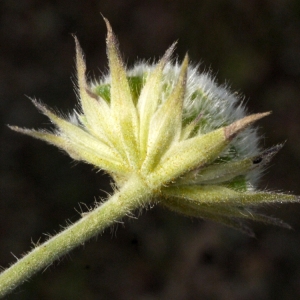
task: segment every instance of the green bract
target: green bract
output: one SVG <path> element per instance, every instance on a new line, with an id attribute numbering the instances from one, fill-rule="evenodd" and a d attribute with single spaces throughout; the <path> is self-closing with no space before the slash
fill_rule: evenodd
<path id="1" fill-rule="evenodd" d="M 120 190 L 134 175 L 148 190 L 146 202 L 154 202 L 189 216 L 207 218 L 238 228 L 248 233 L 252 232 L 239 221 L 243 219 L 251 219 L 279 225 L 289 226 L 276 219 L 256 213 L 255 207 L 265 203 L 298 201 L 297 197 L 287 194 L 255 191 L 255 183 L 263 167 L 280 150 L 281 144 L 264 151 L 259 150 L 257 132 L 249 125 L 270 113 L 263 113 L 246 116 L 244 107 L 239 102 L 238 98 L 223 86 L 217 86 L 207 72 L 199 75 L 195 68 L 189 66 L 187 55 L 181 66 L 170 61 L 175 45 L 170 47 L 162 58 L 156 65 L 139 64 L 127 71 L 120 55 L 116 38 L 112 31 L 109 22 L 105 19 L 108 30 L 107 41 L 107 49 L 109 64 L 109 74 L 98 82 L 88 83 L 85 75 L 86 69 L 83 54 L 76 37 L 76 55 L 79 99 L 81 108 L 67 121 L 33 99 L 33 102 L 40 111 L 50 118 L 57 129 L 53 132 L 38 131 L 11 127 L 15 130 L 48 142 L 64 150 L 74 159 L 89 163 L 109 173 Z"/>

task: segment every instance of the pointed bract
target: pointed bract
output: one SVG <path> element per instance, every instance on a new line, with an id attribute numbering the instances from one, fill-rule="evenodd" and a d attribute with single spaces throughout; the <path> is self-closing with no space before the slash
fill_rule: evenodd
<path id="1" fill-rule="evenodd" d="M 83 53 L 78 40 L 76 36 L 74 36 L 76 47 L 76 63 L 77 71 L 78 87 L 80 103 L 82 108 L 83 113 L 86 119 L 86 127 L 95 135 L 101 139 L 105 139 L 106 143 L 111 143 L 113 133 L 117 134 L 111 130 L 112 117 L 108 106 L 106 102 L 100 98 L 97 99 L 97 95 L 93 95 L 89 89 L 88 85 L 86 81 L 86 67 Z"/>
<path id="2" fill-rule="evenodd" d="M 154 114 L 150 124 L 148 141 L 147 146 L 147 154 L 142 167 L 142 173 L 149 174 L 158 163 L 166 151 L 171 147 L 172 143 L 177 142 L 180 138 L 182 122 L 182 110 L 185 91 L 188 62 L 188 57 L 186 56 L 183 62 L 179 76 L 178 81 L 175 86 L 174 89 L 166 100 Z"/>
<path id="3" fill-rule="evenodd" d="M 150 132 L 150 122 L 153 116 L 157 109 L 159 102 L 161 99 L 163 70 L 166 64 L 170 59 L 175 47 L 176 43 L 174 43 L 167 51 L 155 68 L 148 76 L 145 84 L 141 91 L 138 103 L 139 118 L 140 122 L 139 126 L 140 146 L 140 157 L 143 161 L 147 153 L 149 130 Z"/>
<path id="4" fill-rule="evenodd" d="M 127 157 L 129 163 L 132 167 L 136 168 L 138 164 L 137 158 L 138 156 L 138 121 L 137 110 L 133 102 L 127 77 L 123 62 L 118 47 L 118 42 L 107 19 L 104 18 L 107 28 L 107 55 L 108 55 L 111 83 L 110 95 L 111 99 L 111 110 L 115 121 L 115 125 L 120 133 Z"/>
<path id="5" fill-rule="evenodd" d="M 71 158 L 88 163 L 100 169 L 105 169 L 108 173 L 119 174 L 125 174 L 129 172 L 129 171 L 124 164 L 116 158 L 106 157 L 100 153 L 95 152 L 95 150 L 89 146 L 85 146 L 77 143 L 73 140 L 68 139 L 64 136 L 57 135 L 47 132 L 20 128 L 16 126 L 8 126 L 13 130 L 33 137 L 42 140 L 59 148 L 67 152 Z"/>
<path id="6" fill-rule="evenodd" d="M 154 185 L 158 182 L 163 182 L 165 184 L 181 176 L 189 171 L 203 166 L 213 162 L 229 144 L 233 137 L 237 135 L 237 132 L 240 132 L 258 119 L 268 115 L 270 113 L 263 113 L 249 116 L 237 121 L 230 125 L 216 130 L 207 134 L 191 138 L 181 142 L 167 152 L 165 156 L 150 175 L 150 182 L 152 181 Z"/>
<path id="7" fill-rule="evenodd" d="M 277 145 L 264 151 L 260 154 L 253 157 L 246 158 L 241 160 L 222 163 L 213 164 L 205 168 L 194 171 L 187 174 L 176 181 L 176 185 L 193 184 L 217 184 L 227 182 L 237 177 L 237 176 L 244 175 L 257 168 L 261 168 L 270 161 L 275 154 L 282 148 L 282 145 Z"/>
<path id="8" fill-rule="evenodd" d="M 267 203 L 299 202 L 299 198 L 297 196 L 286 194 L 262 192 L 239 192 L 235 190 L 219 185 L 187 185 L 185 186 L 170 186 L 161 190 L 162 195 L 173 197 L 188 199 L 191 201 L 195 201 L 200 203 L 215 204 L 225 203 L 229 205 L 257 205 Z"/>

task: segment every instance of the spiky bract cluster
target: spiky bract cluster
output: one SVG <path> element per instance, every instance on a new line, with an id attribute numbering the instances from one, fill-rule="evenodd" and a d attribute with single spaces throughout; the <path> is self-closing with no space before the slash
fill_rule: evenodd
<path id="1" fill-rule="evenodd" d="M 119 189 L 133 175 L 140 177 L 152 193 L 152 201 L 156 201 L 175 211 L 191 216 L 207 218 L 250 232 L 239 220 L 250 219 L 281 225 L 286 225 L 276 219 L 259 214 L 249 208 L 268 202 L 297 201 L 296 196 L 256 191 L 253 186 L 262 168 L 281 147 L 280 145 L 264 151 L 258 149 L 258 140 L 256 130 L 248 126 L 270 113 L 262 113 L 245 117 L 245 111 L 238 98 L 224 87 L 217 86 L 208 74 L 199 74 L 195 68 L 189 67 L 187 55 L 181 66 L 170 61 L 175 45 L 171 46 L 156 65 L 139 64 L 130 70 L 126 70 L 120 55 L 116 38 L 112 31 L 109 22 L 105 19 L 108 31 L 107 40 L 107 49 L 110 74 L 97 83 L 88 83 L 85 76 L 86 68 L 82 51 L 76 38 L 78 93 L 81 109 L 69 120 L 62 118 L 43 105 L 33 100 L 38 109 L 51 119 L 57 129 L 53 132 L 37 131 L 13 127 L 13 129 L 48 142 L 66 151 L 73 159 L 84 161 L 104 170 L 110 174 Z"/>

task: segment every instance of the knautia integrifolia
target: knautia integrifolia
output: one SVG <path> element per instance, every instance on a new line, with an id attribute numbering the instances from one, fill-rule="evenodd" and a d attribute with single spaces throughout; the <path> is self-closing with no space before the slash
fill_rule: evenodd
<path id="1" fill-rule="evenodd" d="M 244 220 L 248 219 L 287 227 L 289 226 L 277 219 L 258 213 L 256 208 L 267 203 L 298 202 L 298 197 L 288 194 L 256 190 L 256 182 L 265 166 L 282 146 L 278 145 L 266 150 L 260 150 L 258 134 L 251 124 L 268 115 L 270 112 L 247 115 L 242 100 L 224 86 L 218 86 L 208 73 L 199 74 L 197 69 L 189 65 L 188 56 L 185 57 L 181 65 L 173 62 L 171 58 L 175 45 L 171 46 L 157 64 L 139 63 L 131 69 L 126 69 L 120 55 L 117 41 L 108 21 L 105 19 L 108 31 L 107 40 L 107 51 L 109 63 L 109 74 L 97 82 L 89 82 L 86 78 L 86 67 L 82 51 L 75 37 L 78 86 L 78 96 L 80 107 L 67 120 L 36 100 L 32 100 L 36 107 L 52 121 L 56 128 L 52 131 L 23 129 L 11 125 L 13 130 L 41 139 L 64 150 L 75 160 L 83 161 L 109 173 L 112 177 L 116 193 L 87 214 L 83 214 L 80 220 L 32 251 L 0 276 L 0 295 L 7 293 L 10 289 L 76 246 L 81 244 L 133 210 L 153 203 L 161 205 L 188 216 L 210 219 L 252 234 L 251 229 L 244 225 Z"/>

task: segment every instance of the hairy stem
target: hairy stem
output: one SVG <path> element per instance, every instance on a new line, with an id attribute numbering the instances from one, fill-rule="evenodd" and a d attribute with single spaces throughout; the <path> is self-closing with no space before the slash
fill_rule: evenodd
<path id="1" fill-rule="evenodd" d="M 35 248 L 21 259 L 0 274 L 0 298 L 11 292 L 20 284 L 40 270 L 46 267 L 63 255 L 67 253 L 77 246 L 81 245 L 92 237 L 100 233 L 118 219 L 125 216 L 131 211 L 146 204 L 149 200 L 151 195 L 151 191 L 139 177 L 132 177 L 124 186 L 104 203 L 86 215 L 81 219 L 57 235 L 53 237 L 43 244 Z"/>

